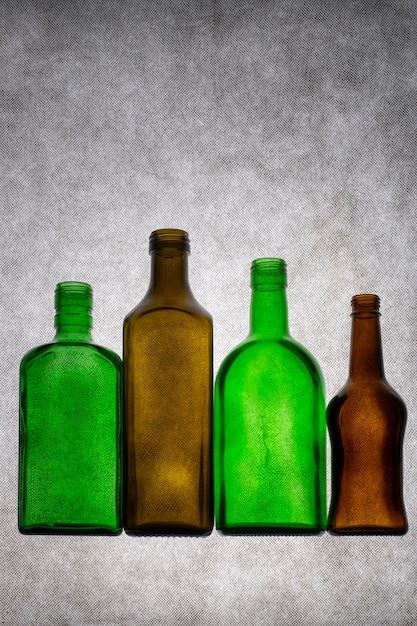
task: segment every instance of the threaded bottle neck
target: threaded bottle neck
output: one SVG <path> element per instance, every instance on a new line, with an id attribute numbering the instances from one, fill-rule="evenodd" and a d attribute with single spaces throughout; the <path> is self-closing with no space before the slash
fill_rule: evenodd
<path id="1" fill-rule="evenodd" d="M 187 232 L 177 229 L 159 229 L 151 233 L 149 241 L 149 251 L 152 258 L 150 291 L 157 294 L 161 297 L 166 297 L 171 298 L 181 296 L 181 294 L 190 293 L 190 289 L 188 281 L 188 258 L 190 251 L 190 244 Z"/>
<path id="2" fill-rule="evenodd" d="M 179 229 L 160 229 L 152 232 L 149 239 L 149 252 L 151 253 L 155 252 L 158 254 L 162 253 L 166 254 L 170 251 L 174 256 L 185 252 L 190 254 L 190 242 L 187 232 Z"/>
<path id="3" fill-rule="evenodd" d="M 286 268 L 285 260 L 275 258 L 261 258 L 253 261 L 251 268 L 251 284 L 252 290 L 250 334 L 266 338 L 276 338 L 288 335 L 288 316 L 286 294 L 285 288 L 287 283 Z"/>
<path id="4" fill-rule="evenodd" d="M 352 311 L 352 315 L 361 316 L 367 317 L 376 315 L 380 317 L 380 299 L 377 295 L 373 294 L 359 294 L 352 297 L 351 302 Z"/>
<path id="5" fill-rule="evenodd" d="M 261 258 L 253 260 L 251 267 L 251 287 L 264 290 L 280 289 L 287 286 L 287 281 L 286 264 L 284 260 L 277 258 Z"/>
<path id="6" fill-rule="evenodd" d="M 90 330 L 92 327 L 92 319 L 91 315 L 92 305 L 92 289 L 89 284 L 81 282 L 69 281 L 57 284 L 55 292 L 55 307 L 56 311 L 55 320 L 55 326 L 57 330 L 56 339 L 58 341 L 71 340 L 72 337 L 78 341 L 86 341 L 90 340 Z"/>
<path id="7" fill-rule="evenodd" d="M 373 294 L 360 294 L 354 296 L 351 301 L 352 311 L 352 325 L 351 340 L 350 363 L 350 378 L 355 380 L 362 379 L 384 379 L 384 373 L 382 347 L 380 325 L 380 300 L 378 296 Z"/>

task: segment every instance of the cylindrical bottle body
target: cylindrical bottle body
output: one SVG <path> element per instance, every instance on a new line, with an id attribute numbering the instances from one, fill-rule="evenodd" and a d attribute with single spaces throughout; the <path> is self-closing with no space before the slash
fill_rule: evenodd
<path id="1" fill-rule="evenodd" d="M 350 375 L 347 383 L 331 401 L 327 409 L 327 419 L 332 452 L 332 495 L 328 523 L 329 531 L 336 534 L 403 534 L 408 530 L 402 491 L 402 449 L 406 418 L 406 409 L 403 401 L 385 380 L 382 361 L 382 353 L 379 323 L 379 302 L 376 296 L 364 294 L 353 298 L 353 313 L 351 347 Z"/>
<path id="2" fill-rule="evenodd" d="M 133 534 L 206 534 L 211 531 L 213 522 L 212 487 L 212 319 L 196 302 L 189 289 L 171 289 L 173 284 L 182 282 L 177 273 L 181 271 L 182 261 L 175 252 L 162 246 L 152 253 L 161 257 L 153 261 L 153 283 L 147 297 L 124 321 L 125 409 L 125 500 L 124 523 L 126 532 Z M 188 254 L 187 250 L 182 250 L 181 254 Z"/>

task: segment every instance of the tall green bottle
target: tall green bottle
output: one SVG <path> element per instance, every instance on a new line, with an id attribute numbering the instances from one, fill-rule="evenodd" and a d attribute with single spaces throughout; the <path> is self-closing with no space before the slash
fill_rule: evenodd
<path id="1" fill-rule="evenodd" d="M 19 530 L 23 533 L 84 534 L 117 534 L 121 532 L 121 444 L 122 364 L 120 358 L 111 351 L 91 343 L 91 325 L 92 290 L 89 284 L 77 282 L 66 282 L 57 284 L 55 298 L 56 314 L 55 318 L 56 336 L 51 343 L 35 348 L 26 354 L 21 363 L 20 374 L 20 443 L 19 466 Z"/>
<path id="2" fill-rule="evenodd" d="M 216 381 L 215 396 L 215 420 L 214 429 L 216 526 L 224 533 L 235 534 L 248 533 L 303 534 L 318 533 L 324 530 L 326 518 L 326 430 L 323 380 L 318 365 L 310 354 L 289 336 L 286 294 L 286 263 L 281 259 L 263 258 L 253 261 L 251 271 L 252 300 L 250 333 L 246 340 L 236 347 L 221 365 Z"/>

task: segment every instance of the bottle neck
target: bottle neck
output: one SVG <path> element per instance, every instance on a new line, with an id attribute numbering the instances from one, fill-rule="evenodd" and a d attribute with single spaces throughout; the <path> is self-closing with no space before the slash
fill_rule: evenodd
<path id="1" fill-rule="evenodd" d="M 250 334 L 260 337 L 277 338 L 289 335 L 288 324 L 288 313 L 285 286 L 273 285 L 259 285 L 253 287 L 251 303 L 250 330 Z"/>
<path id="2" fill-rule="evenodd" d="M 288 335 L 288 317 L 285 287 L 287 283 L 285 261 L 277 258 L 262 258 L 253 260 L 251 268 L 251 280 L 252 294 L 250 328 L 250 334 L 262 337 L 276 338 Z"/>
<path id="3" fill-rule="evenodd" d="M 91 333 L 91 329 L 81 326 L 58 326 L 56 329 L 56 333 L 54 339 L 54 343 L 91 343 L 92 338 Z"/>
<path id="4" fill-rule="evenodd" d="M 149 291 L 149 295 L 173 298 L 180 296 L 184 296 L 191 293 L 188 281 L 188 255 L 190 251 L 190 244 L 187 232 L 179 229 L 160 229 L 152 232 L 149 239 L 149 250 L 152 259 L 151 264 L 151 278 Z"/>
<path id="5" fill-rule="evenodd" d="M 156 294 L 160 294 L 166 296 L 178 296 L 182 294 L 188 294 L 191 292 L 188 280 L 188 252 L 165 248 L 152 252 L 151 269 L 150 292 Z"/>
<path id="6" fill-rule="evenodd" d="M 384 372 L 379 314 L 379 298 L 376 296 L 366 294 L 359 296 L 355 296 L 352 300 L 352 305 L 353 309 L 352 316 L 351 346 L 350 355 L 350 368 L 349 375 L 351 379 L 384 379 Z"/>
<path id="7" fill-rule="evenodd" d="M 56 331 L 54 342 L 77 343 L 90 343 L 92 322 L 91 312 L 92 304 L 92 288 L 86 283 L 66 282 L 57 284 L 55 295 L 55 305 L 56 309 L 55 322 Z"/>

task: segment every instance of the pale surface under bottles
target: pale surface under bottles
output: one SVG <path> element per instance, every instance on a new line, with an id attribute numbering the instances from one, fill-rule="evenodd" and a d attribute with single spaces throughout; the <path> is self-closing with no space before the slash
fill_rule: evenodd
<path id="1" fill-rule="evenodd" d="M 79 626 L 196 625 L 408 626 L 416 620 L 417 523 L 416 246 L 416 23 L 414 1 L 324 3 L 317 0 L 201 2 L 13 2 L 0 2 L 1 150 L 1 325 L 2 329 L 0 451 L 0 621 L 9 626 Z M 122 354 L 122 318 L 139 302 L 149 282 L 148 236 L 153 229 L 173 226 L 187 230 L 191 238 L 190 279 L 196 298 L 214 317 L 214 370 L 248 331 L 249 269 L 252 258 L 275 255 L 287 260 L 290 333 L 311 351 L 323 371 L 329 401 L 348 376 L 351 295 L 373 291 L 381 296 L 381 323 L 386 377 L 408 405 L 408 419 L 404 443 L 404 492 L 410 531 L 403 537 L 224 537 L 216 532 L 206 538 L 130 537 L 26 537 L 17 531 L 18 365 L 25 352 L 50 337 L 53 288 L 59 280 L 86 280 L 95 288 L 93 340 Z"/>

